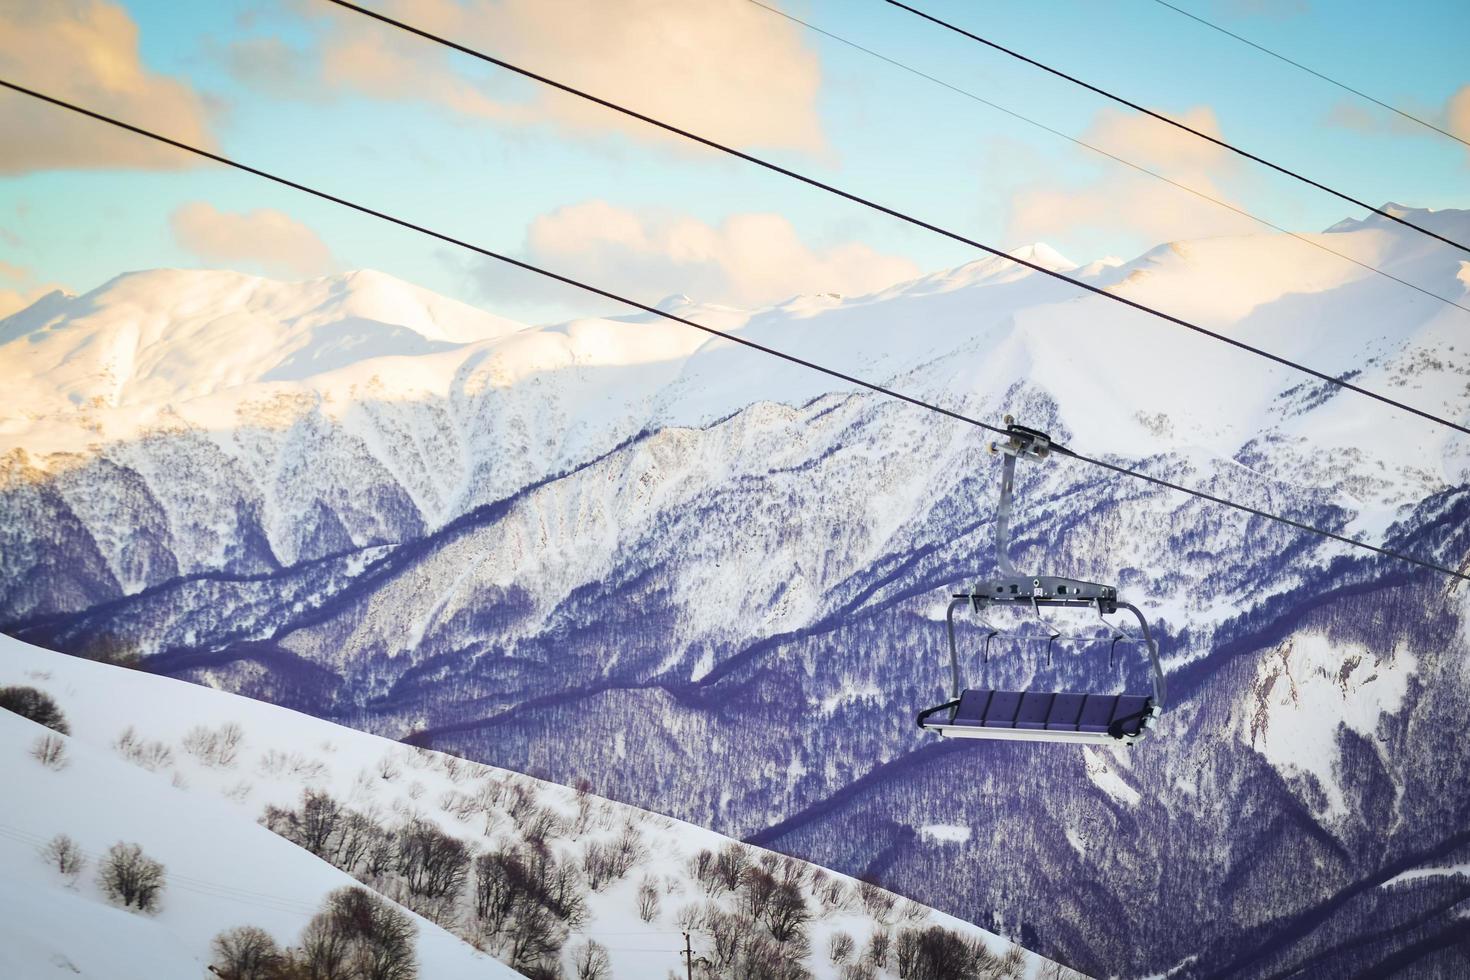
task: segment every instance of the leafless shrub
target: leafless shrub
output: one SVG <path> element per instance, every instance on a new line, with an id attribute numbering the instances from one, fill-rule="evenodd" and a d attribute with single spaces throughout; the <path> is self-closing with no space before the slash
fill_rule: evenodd
<path id="1" fill-rule="evenodd" d="M 683 906 L 676 912 L 675 923 L 681 931 L 693 932 L 705 929 L 707 908 L 695 902 Z"/>
<path id="2" fill-rule="evenodd" d="M 156 771 L 173 765 L 173 752 L 165 743 L 155 740 L 147 740 L 140 737 L 130 725 L 114 743 L 114 748 L 126 759 L 150 771 Z"/>
<path id="3" fill-rule="evenodd" d="M 592 784 L 586 778 L 578 780 L 575 785 L 575 803 L 577 812 L 573 822 L 572 832 L 576 836 L 580 836 L 586 833 L 591 829 L 596 802 L 591 795 Z"/>
<path id="4" fill-rule="evenodd" d="M 645 876 L 637 891 L 637 907 L 641 921 L 649 924 L 658 916 L 660 909 L 660 891 L 656 883 L 650 878 Z"/>
<path id="5" fill-rule="evenodd" d="M 582 860 L 583 869 L 590 888 L 595 892 L 599 891 L 617 877 L 614 873 L 614 856 L 610 846 L 600 841 L 592 841 L 584 850 Z"/>
<path id="6" fill-rule="evenodd" d="M 140 845 L 119 842 L 109 849 L 99 868 L 99 885 L 110 899 L 143 912 L 151 912 L 157 910 L 165 882 L 163 865 L 143 854 Z"/>
<path id="7" fill-rule="evenodd" d="M 393 754 L 389 753 L 381 758 L 376 765 L 376 771 L 380 778 L 388 782 L 393 782 L 402 774 L 401 766 Z"/>
<path id="8" fill-rule="evenodd" d="M 290 810 L 268 805 L 261 821 L 268 829 L 320 857 L 326 857 L 334 835 L 344 817 L 344 808 L 325 791 L 307 789 L 303 791 L 301 807 L 297 810 Z"/>
<path id="9" fill-rule="evenodd" d="M 738 915 L 724 911 L 715 902 L 707 903 L 704 919 L 711 941 L 710 957 L 717 971 L 723 972 L 733 967 L 740 950 L 742 938 L 749 933 L 754 924 Z"/>
<path id="10" fill-rule="evenodd" d="M 841 980 L 877 980 L 878 974 L 877 968 L 865 960 L 859 960 L 842 965 Z"/>
<path id="11" fill-rule="evenodd" d="M 869 939 L 864 958 L 880 970 L 886 970 L 892 946 L 892 936 L 886 929 L 878 929 L 873 932 Z"/>
<path id="12" fill-rule="evenodd" d="M 215 768 L 230 768 L 235 765 L 244 736 L 244 730 L 236 723 L 228 721 L 215 730 L 199 724 L 186 732 L 182 743 L 185 750 L 208 766 Z"/>
<path id="13" fill-rule="evenodd" d="M 65 740 L 60 736 L 53 734 L 47 734 L 36 739 L 29 753 L 46 768 L 58 771 L 64 769 L 68 763 L 66 756 L 66 747 Z"/>
<path id="14" fill-rule="evenodd" d="M 999 976 L 1009 978 L 1019 978 L 1025 975 L 1025 956 L 1020 946 L 1012 945 L 1000 960 L 997 969 Z M 1067 977 L 1081 976 L 1069 970 L 1062 974 Z M 1060 963 L 1054 965 L 1061 967 Z"/>
<path id="15" fill-rule="evenodd" d="M 54 868 L 71 882 L 75 881 L 86 865 L 86 858 L 81 849 L 72 838 L 65 834 L 58 834 L 40 851 L 41 859 Z"/>
<path id="16" fill-rule="evenodd" d="M 271 749 L 262 756 L 257 764 L 257 772 L 264 777 L 286 774 L 306 780 L 312 780 L 321 777 L 328 769 L 322 761 L 305 756 L 298 752 L 287 752 Z"/>
<path id="17" fill-rule="evenodd" d="M 836 876 L 832 876 L 823 889 L 820 896 L 820 900 L 826 907 L 836 911 L 846 910 L 850 907 L 852 900 L 852 890 L 845 880 Z"/>
<path id="18" fill-rule="evenodd" d="M 7 710 L 45 726 L 63 735 L 70 734 L 69 727 L 58 705 L 48 694 L 36 688 L 27 686 L 0 686 L 0 709 Z"/>
<path id="19" fill-rule="evenodd" d="M 853 954 L 855 946 L 855 941 L 849 933 L 838 930 L 831 935 L 828 945 L 828 952 L 830 960 L 835 964 L 841 964 L 850 958 Z"/>
<path id="20" fill-rule="evenodd" d="M 865 912 L 872 918 L 880 922 L 887 922 L 897 902 L 897 896 L 892 893 L 869 881 L 860 881 L 858 885 L 858 895 Z"/>
<path id="21" fill-rule="evenodd" d="M 576 980 L 604 980 L 611 975 L 611 963 L 607 948 L 589 938 L 572 951 L 573 972 Z"/>
<path id="22" fill-rule="evenodd" d="M 910 900 L 900 900 L 898 904 L 898 911 L 902 920 L 911 924 L 921 923 L 928 918 L 930 910 L 926 907 Z"/>
<path id="23" fill-rule="evenodd" d="M 262 929 L 252 926 L 243 926 L 224 931 L 217 935 L 211 943 L 213 957 L 210 969 L 213 974 L 225 980 L 284 980 L 286 957 L 274 939 Z"/>
<path id="24" fill-rule="evenodd" d="M 561 836 L 565 831 L 562 821 L 556 813 L 547 807 L 539 805 L 535 805 L 527 809 L 519 823 L 522 835 L 526 842 L 534 846 L 541 846 L 550 837 Z"/>

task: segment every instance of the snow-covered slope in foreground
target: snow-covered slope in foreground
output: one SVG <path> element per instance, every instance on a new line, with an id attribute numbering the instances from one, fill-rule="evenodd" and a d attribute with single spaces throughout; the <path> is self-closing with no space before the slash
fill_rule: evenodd
<path id="1" fill-rule="evenodd" d="M 0 637 L 0 685 L 22 684 L 46 690 L 62 705 L 73 733 L 66 741 L 65 766 L 59 770 L 43 767 L 29 752 L 47 728 L 0 709 L 0 770 L 5 788 L 0 801 L 0 976 L 22 980 L 77 976 L 108 980 L 167 980 L 205 976 L 213 936 L 243 923 L 260 926 L 285 943 L 293 943 L 328 893 L 356 881 L 258 824 L 241 808 L 270 792 L 245 763 L 228 777 L 234 782 L 256 780 L 255 789 L 231 801 L 194 782 L 201 770 L 178 752 L 173 766 L 152 772 L 123 760 L 110 744 L 134 719 L 149 736 L 181 733 L 194 723 L 251 716 L 250 757 L 271 745 L 291 751 L 308 744 L 318 751 L 332 727 L 286 711 L 256 712 L 242 699 L 190 689 L 119 670 L 104 670 Z M 136 843 L 167 870 L 161 910 L 150 916 L 109 905 L 94 881 L 99 858 L 116 842 Z M 421 977 L 516 977 L 516 973 L 427 920 L 415 916 Z M 56 834 L 67 834 L 87 853 L 88 865 L 72 885 L 37 854 Z M 289 792 L 288 780 L 277 779 L 274 789 Z"/>
<path id="2" fill-rule="evenodd" d="M 657 977 L 680 965 L 678 910 L 710 900 L 690 871 L 690 859 L 704 849 L 717 852 L 732 843 L 713 832 L 520 775 L 405 746 L 281 708 L 145 673 L 84 661 L 0 636 L 0 684 L 41 688 L 59 704 L 71 729 L 60 770 L 41 765 L 30 750 L 48 729 L 0 709 L 0 859 L 7 871 L 0 885 L 0 977 L 192 978 L 204 974 L 212 936 L 235 925 L 256 925 L 291 945 L 328 892 L 355 880 L 257 822 L 267 806 L 297 807 L 304 787 L 326 792 L 367 814 L 425 818 L 479 851 L 524 836 L 526 827 L 505 826 L 505 811 L 464 807 L 486 783 L 525 789 L 522 824 L 541 814 L 572 814 L 591 803 L 594 816 L 577 840 L 548 835 L 548 845 L 565 857 L 581 858 L 598 827 L 635 828 L 649 847 L 633 871 L 587 896 L 587 914 L 565 945 L 564 965 L 570 967 L 578 940 L 593 939 L 608 951 L 612 977 Z M 808 973 L 781 976 L 841 977 L 846 963 L 832 961 L 831 938 L 842 931 L 855 938 L 855 961 L 872 932 L 941 926 L 985 946 L 994 956 L 993 978 L 1075 975 L 963 921 L 902 900 L 879 916 L 859 901 L 855 881 L 804 867 L 807 894 L 835 886 L 845 897 L 823 907 L 806 929 Z M 94 882 L 97 858 L 116 841 L 135 842 L 167 868 L 162 910 L 150 916 L 109 905 Z M 515 972 L 423 918 L 416 918 L 421 978 L 515 976 Z M 245 732 L 237 757 L 230 765 L 210 764 L 186 748 L 189 731 L 234 722 Z M 88 853 L 88 866 L 73 884 L 43 862 L 38 852 L 58 833 L 68 834 Z M 117 748 L 118 737 L 131 728 L 138 746 L 162 746 L 129 762 Z M 658 910 L 645 919 L 638 909 L 640 886 L 656 881 Z M 703 956 L 712 940 L 695 924 L 693 941 Z M 882 969 L 861 975 L 875 979 L 895 975 Z M 462 933 L 465 923 L 440 916 Z"/>

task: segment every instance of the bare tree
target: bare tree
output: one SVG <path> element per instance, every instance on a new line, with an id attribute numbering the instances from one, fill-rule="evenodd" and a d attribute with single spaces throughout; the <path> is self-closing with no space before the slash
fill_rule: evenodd
<path id="1" fill-rule="evenodd" d="M 771 936 L 779 942 L 788 942 L 804 931 L 805 924 L 811 919 L 810 911 L 801 890 L 791 883 L 783 882 L 778 884 L 768 903 L 765 915 L 765 920 Z"/>
<path id="2" fill-rule="evenodd" d="M 143 854 L 140 845 L 119 842 L 109 849 L 99 868 L 99 884 L 110 899 L 145 912 L 151 912 L 157 909 L 165 883 L 163 865 Z"/>
<path id="3" fill-rule="evenodd" d="M 57 834 L 41 852 L 42 859 L 64 876 L 74 882 L 86 865 L 86 858 L 81 849 L 72 838 L 65 834 Z"/>
<path id="4" fill-rule="evenodd" d="M 67 764 L 65 740 L 60 736 L 53 734 L 47 734 L 36 739 L 30 751 L 32 756 L 46 768 L 58 771 L 65 768 Z"/>
<path id="5" fill-rule="evenodd" d="M 880 970 L 886 970 L 892 945 L 892 936 L 886 929 L 881 928 L 874 931 L 870 937 L 865 955 L 865 958 Z"/>
<path id="6" fill-rule="evenodd" d="M 398 831 L 397 850 L 397 871 L 403 878 L 410 892 L 419 897 L 436 900 L 457 894 L 465 879 L 470 864 L 470 855 L 464 842 L 448 835 L 426 820 L 415 818 L 405 823 Z"/>
<path id="7" fill-rule="evenodd" d="M 618 877 L 616 873 L 616 859 L 612 848 L 600 841 L 592 841 L 583 852 L 582 864 L 590 888 L 594 891 L 598 891 Z"/>
<path id="8" fill-rule="evenodd" d="M 637 894 L 637 907 L 641 920 L 646 923 L 650 923 L 658 916 L 660 909 L 660 892 L 657 886 L 650 877 L 645 876 L 639 887 Z"/>
<path id="9" fill-rule="evenodd" d="M 764 868 L 754 867 L 748 869 L 743 873 L 740 888 L 742 910 L 750 919 L 758 921 L 764 918 L 772 898 L 779 886 L 777 880 Z"/>
<path id="10" fill-rule="evenodd" d="M 524 895 L 518 901 L 508 939 L 507 955 L 511 965 L 522 972 L 558 952 L 565 941 L 565 935 L 553 913 L 547 907 Z"/>
<path id="11" fill-rule="evenodd" d="M 721 851 L 716 860 L 716 872 L 724 889 L 733 891 L 740 886 L 742 876 L 751 863 L 748 847 L 732 840 Z"/>
<path id="12" fill-rule="evenodd" d="M 855 946 L 855 941 L 849 933 L 840 930 L 834 932 L 829 939 L 828 950 L 830 960 L 835 964 L 843 963 L 852 956 Z"/>
<path id="13" fill-rule="evenodd" d="M 968 939 L 957 932 L 936 925 L 921 929 L 905 929 L 899 934 L 898 947 L 899 968 L 901 975 L 912 980 L 977 980 L 996 963 L 996 959 L 983 944 Z"/>
<path id="14" fill-rule="evenodd" d="M 764 936 L 752 933 L 743 944 L 739 976 L 746 980 L 810 980 L 811 975 L 799 961 L 799 957 L 781 944 L 773 942 Z"/>
<path id="15" fill-rule="evenodd" d="M 606 947 L 590 939 L 574 948 L 572 955 L 573 970 L 576 980 L 605 980 L 611 975 L 611 961 Z"/>
<path id="16" fill-rule="evenodd" d="M 407 914 L 393 904 L 361 887 L 349 886 L 328 894 L 323 910 L 313 918 L 303 936 L 303 958 L 309 977 L 327 980 L 417 980 L 418 968 L 414 948 L 416 928 Z"/>
<path id="17" fill-rule="evenodd" d="M 223 931 L 212 940 L 213 961 L 209 969 L 223 980 L 278 980 L 281 976 L 286 958 L 275 940 L 265 930 L 252 926 L 243 926 Z"/>
<path id="18" fill-rule="evenodd" d="M 48 694 L 36 688 L 27 686 L 0 686 L 0 709 L 7 710 L 45 726 L 63 735 L 70 734 L 69 727 L 58 705 Z"/>

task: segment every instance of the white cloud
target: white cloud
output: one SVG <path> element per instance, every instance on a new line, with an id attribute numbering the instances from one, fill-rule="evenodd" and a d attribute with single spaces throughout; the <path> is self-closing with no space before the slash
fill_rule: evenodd
<path id="1" fill-rule="evenodd" d="M 528 231 L 527 254 L 537 263 L 646 300 L 680 292 L 700 300 L 750 308 L 775 302 L 799 293 L 835 292 L 847 295 L 864 294 L 919 275 L 919 268 L 908 259 L 879 253 L 866 244 L 851 242 L 815 249 L 802 242 L 791 223 L 780 215 L 756 213 L 733 215 L 716 226 L 686 216 L 642 214 L 601 201 L 589 201 L 556 210 L 535 220 Z"/>
<path id="2" fill-rule="evenodd" d="M 336 264 L 327 246 L 313 230 L 279 210 L 261 209 L 245 213 L 222 212 L 205 202 L 192 202 L 176 210 L 170 220 L 175 239 L 181 246 L 207 262 L 225 265 L 245 264 L 263 269 L 272 274 L 293 277 L 308 277 L 332 271 Z"/>
<path id="3" fill-rule="evenodd" d="M 202 99 L 185 84 L 150 71 L 142 64 L 138 49 L 138 28 L 123 8 L 103 0 L 50 0 L 41 4 L 24 0 L 0 0 L 0 73 L 30 87 L 206 148 L 213 146 Z M 164 169 L 193 166 L 194 157 L 9 91 L 0 96 L 0 173 L 20 173 L 43 169 L 135 167 Z"/>
<path id="4" fill-rule="evenodd" d="M 777 146 L 819 153 L 827 148 L 816 104 L 822 74 L 816 54 L 805 46 L 797 26 L 741 0 L 395 0 L 380 5 L 391 16 L 703 135 L 743 146 Z M 665 141 L 670 136 L 601 107 L 450 54 L 442 47 L 345 10 L 330 19 L 322 51 L 322 77 L 328 85 L 386 99 L 429 100 L 466 115 L 527 123 L 550 121 L 577 131 L 622 131 Z"/>
<path id="5" fill-rule="evenodd" d="M 1012 198 L 1007 233 L 1009 241 L 1018 242 L 1059 238 L 1078 233 L 1132 233 L 1150 244 L 1178 239 L 1258 232 L 1262 228 L 1256 221 L 1180 188 L 1121 165 L 1108 163 L 1103 177 L 1069 185 L 1052 180 L 1039 181 L 1018 191 Z M 1160 121 L 1137 114 L 1103 109 L 1081 139 L 1207 196 L 1240 207 L 1222 186 L 1222 180 L 1238 172 L 1238 163 L 1229 151 Z M 1211 136 L 1220 137 L 1219 124 L 1209 107 L 1197 107 L 1177 118 L 1181 123 Z"/>

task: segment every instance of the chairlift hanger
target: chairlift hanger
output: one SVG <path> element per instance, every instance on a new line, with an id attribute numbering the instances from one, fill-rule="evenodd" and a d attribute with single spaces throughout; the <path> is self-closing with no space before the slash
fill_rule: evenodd
<path id="1" fill-rule="evenodd" d="M 919 712 L 918 727 L 952 738 L 979 738 L 1095 744 L 1131 744 L 1146 736 L 1155 726 L 1164 708 L 1166 687 L 1156 642 L 1140 609 L 1120 599 L 1114 586 L 1057 576 L 1021 574 L 1013 565 L 1008 554 L 1016 461 L 1022 457 L 1042 462 L 1050 456 L 1054 444 L 1046 433 L 1017 424 L 1006 415 L 1007 439 L 990 450 L 1004 455 L 1000 496 L 995 523 L 995 547 L 999 576 L 979 582 L 968 591 L 953 594 L 946 615 L 951 674 L 951 700 Z M 1119 642 L 1144 646 L 1153 673 L 1151 694 L 1040 691 L 1003 691 L 990 688 L 963 688 L 954 621 L 956 611 L 967 606 L 987 631 L 983 658 L 988 665 L 992 642 L 998 638 L 1019 642 L 1047 641 L 1048 664 L 1056 642 L 1108 644 L 1110 668 Z M 1108 632 L 1104 636 L 1066 635 L 1042 615 L 1042 608 L 1091 608 Z M 1048 631 L 1043 634 L 1004 633 L 985 618 L 991 607 L 1026 609 Z M 1140 633 L 1135 637 L 1104 617 L 1120 610 L 1131 612 L 1139 623 Z"/>

